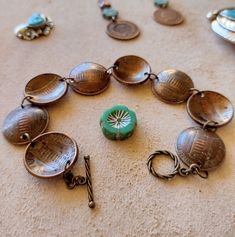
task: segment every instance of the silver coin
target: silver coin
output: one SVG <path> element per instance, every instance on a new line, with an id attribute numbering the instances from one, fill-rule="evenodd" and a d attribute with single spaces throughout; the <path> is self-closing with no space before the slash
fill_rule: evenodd
<path id="1" fill-rule="evenodd" d="M 218 35 L 224 39 L 234 44 L 235 44 L 235 32 L 230 31 L 226 29 L 219 24 L 217 20 L 214 20 L 211 24 L 212 30 Z"/>
<path id="2" fill-rule="evenodd" d="M 30 105 L 25 105 L 24 108 L 19 107 L 14 110 L 8 114 L 4 122 L 2 130 L 3 135 L 5 136 L 8 141 L 14 144 L 25 144 L 30 142 L 24 134 L 28 134 L 30 139 L 34 138 L 45 131 L 48 125 L 49 121 L 49 117 L 48 113 L 45 109 Z"/>
<path id="3" fill-rule="evenodd" d="M 27 146 L 24 160 L 24 164 L 29 173 L 37 177 L 42 178 L 49 178 L 57 176 L 63 173 L 65 169 L 65 167 L 69 169 L 72 165 L 73 166 L 77 159 L 78 151 L 77 145 L 75 141 L 66 135 L 61 133 L 53 132 L 48 132 L 50 133 L 45 133 L 33 139 L 31 143 Z"/>

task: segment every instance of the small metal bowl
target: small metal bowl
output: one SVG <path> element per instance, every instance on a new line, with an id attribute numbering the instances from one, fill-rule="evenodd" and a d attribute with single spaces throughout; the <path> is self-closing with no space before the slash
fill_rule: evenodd
<path id="1" fill-rule="evenodd" d="M 220 127 L 230 122 L 233 117 L 233 113 L 234 113 L 233 107 L 230 101 L 224 96 L 216 92 L 210 91 L 200 91 L 195 94 L 191 96 L 187 102 L 187 111 L 191 118 L 201 125 L 205 125 L 207 122 L 207 126 L 212 127 Z"/>
<path id="2" fill-rule="evenodd" d="M 66 135 L 62 133 L 54 132 L 50 132 L 40 135 L 32 140 L 30 144 L 27 147 L 25 153 L 24 164 L 28 172 L 34 176 L 41 178 L 50 178 L 58 176 L 65 172 L 65 168 L 70 169 L 75 163 L 77 159 L 78 151 L 77 145 L 75 141 Z"/>
<path id="3" fill-rule="evenodd" d="M 124 56 L 118 59 L 114 64 L 113 71 L 113 75 L 115 79 L 124 84 L 131 85 L 140 84 L 144 82 L 149 78 L 149 74 L 151 73 L 151 69 L 150 66 L 147 61 L 140 57 L 132 55 L 127 55 L 129 56 Z"/>
<path id="4" fill-rule="evenodd" d="M 61 76 L 55 74 L 49 73 L 45 73 L 47 74 L 41 74 L 31 79 L 27 84 L 25 88 L 25 97 L 28 97 L 30 102 L 34 104 L 42 105 L 47 104 L 54 102 L 58 100 L 66 94 L 68 87 L 67 82 L 63 80 Z"/>

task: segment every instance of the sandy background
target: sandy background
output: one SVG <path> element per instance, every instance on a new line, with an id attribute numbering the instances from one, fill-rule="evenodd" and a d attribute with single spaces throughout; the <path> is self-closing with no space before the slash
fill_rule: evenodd
<path id="1" fill-rule="evenodd" d="M 222 166 L 215 171 L 211 172 L 208 180 L 203 180 L 197 177 L 177 178 L 170 182 L 164 182 L 149 175 L 146 165 L 147 156 L 156 149 L 167 149 L 173 152 L 176 139 L 181 130 L 196 124 L 188 117 L 184 104 L 175 106 L 162 103 L 152 94 L 149 82 L 137 87 L 125 87 L 113 79 L 109 88 L 101 95 L 90 97 L 79 95 L 71 91 L 58 103 L 47 108 L 51 119 L 48 131 L 58 131 L 66 133 L 76 140 L 80 149 L 80 158 L 89 154 L 91 158 L 91 163 L 96 209 L 91 211 L 87 205 L 87 194 L 85 186 L 72 191 L 67 190 L 61 178 L 47 181 L 35 178 L 28 174 L 23 165 L 24 146 L 12 146 L 3 137 L 0 141 L 0 174 L 0 236 L 75 236 L 110 237 L 145 236 L 150 237 L 184 236 L 195 237 L 199 236 L 228 237 L 235 236 L 235 145 L 235 121 L 217 131 L 224 141 L 227 149 L 226 159 Z M 191 76 L 197 89 L 207 89 L 217 91 L 225 95 L 235 104 L 235 65 L 235 46 L 224 41 L 211 32 L 210 25 L 205 16 L 209 10 L 234 5 L 234 0 L 179 0 L 171 1 L 171 7 L 182 12 L 186 19 L 184 24 L 174 28 L 161 26 L 153 21 L 152 14 L 155 9 L 153 1 L 133 0 L 112 0 L 113 6 L 120 11 L 120 18 L 135 22 L 141 28 L 141 35 L 138 39 L 127 42 L 113 40 L 105 34 L 107 22 L 102 17 L 95 0 L 44 1 L 34 0 L 15 0 L 7 1 L 1 0 L 0 19 L 1 23 L 0 68 L 1 81 L 0 86 L 0 124 L 8 113 L 20 104 L 25 84 L 33 77 L 41 73 L 52 72 L 66 77 L 74 66 L 85 61 L 97 62 L 107 67 L 112 65 L 117 58 L 124 55 L 135 54 L 145 58 L 150 64 L 155 73 L 170 68 L 180 69 Z M 102 135 L 98 121 L 103 110 L 117 103 L 123 103 L 136 112 L 138 120 L 138 126 L 132 138 L 122 142 L 111 142 Z M 19 40 L 13 35 L 13 29 L 17 24 L 25 22 L 32 12 L 41 12 L 51 17 L 57 25 L 49 37 L 30 42 Z M 73 172 L 84 174 L 83 158 L 79 160 Z"/>

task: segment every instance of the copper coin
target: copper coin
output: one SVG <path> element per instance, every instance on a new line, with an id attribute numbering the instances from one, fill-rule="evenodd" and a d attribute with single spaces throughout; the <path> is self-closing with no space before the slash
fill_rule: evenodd
<path id="1" fill-rule="evenodd" d="M 110 75 L 104 67 L 98 64 L 90 62 L 86 62 L 78 65 L 74 68 L 71 71 L 69 77 L 75 79 L 71 81 L 70 82 L 71 88 L 76 92 L 85 95 L 94 95 L 98 94 L 102 92 L 108 87 L 110 80 Z"/>
<path id="2" fill-rule="evenodd" d="M 77 159 L 78 150 L 76 142 L 65 134 L 54 132 L 48 132 L 50 133 L 45 133 L 33 139 L 31 143 L 27 146 L 24 160 L 24 164 L 29 173 L 37 177 L 42 178 L 49 178 L 57 176 L 63 173 L 66 166 L 68 169 L 73 166 Z"/>
<path id="3" fill-rule="evenodd" d="M 25 105 L 24 108 L 19 107 L 14 110 L 8 114 L 3 124 L 2 132 L 8 141 L 14 144 L 25 144 L 29 142 L 29 140 L 23 135 L 28 134 L 31 140 L 34 138 L 45 131 L 48 125 L 49 121 L 49 117 L 48 113 L 45 109 L 30 105 Z"/>
<path id="4" fill-rule="evenodd" d="M 131 22 L 127 21 L 122 21 L 118 20 L 118 21 L 111 22 L 107 27 L 107 34 L 111 37 L 120 40 L 129 40 L 137 37 L 140 33 L 140 31 L 137 25 Z"/>
<path id="5" fill-rule="evenodd" d="M 152 90 L 155 95 L 165 102 L 170 103 L 181 103 L 185 101 L 190 97 L 191 93 L 190 89 L 194 87 L 193 81 L 191 79 L 187 74 L 178 70 L 173 69 L 169 69 L 161 72 L 157 75 L 157 79 L 152 81 Z"/>
<path id="6" fill-rule="evenodd" d="M 118 59 L 114 64 L 113 72 L 113 76 L 121 83 L 130 85 L 139 84 L 145 82 L 149 77 L 148 73 L 151 73 L 151 69 L 149 64 L 142 58 L 137 56 L 131 55 L 127 55 L 129 56 L 124 56 Z"/>
<path id="7" fill-rule="evenodd" d="M 210 121 L 212 122 L 207 125 L 210 126 L 215 127 L 219 127 L 224 125 L 230 122 L 233 116 L 233 107 L 230 101 L 224 96 L 216 92 L 210 91 L 202 91 L 195 94 L 190 97 L 187 103 L 187 111 L 191 118 L 203 126 L 206 122 Z"/>
<path id="8" fill-rule="evenodd" d="M 47 104 L 54 102 L 58 100 L 66 94 L 68 86 L 66 82 L 64 80 L 63 81 L 61 76 L 55 74 L 49 73 L 45 74 L 41 74 L 35 77 L 28 82 L 25 88 L 25 96 L 30 97 L 29 101 L 32 103 L 40 105 Z"/>
<path id="9" fill-rule="evenodd" d="M 199 165 L 201 170 L 204 171 L 212 169 L 217 167 L 224 160 L 225 154 L 225 146 L 223 142 L 219 136 L 215 133 L 211 131 L 205 130 L 199 127 L 191 127 L 181 132 L 177 140 L 176 147 L 176 151 L 179 158 L 188 166 L 195 164 Z"/>
<path id="10" fill-rule="evenodd" d="M 172 26 L 176 25 L 181 24 L 184 20 L 183 16 L 177 11 L 167 8 L 158 8 L 154 13 L 154 20 L 159 23 L 165 25 Z"/>

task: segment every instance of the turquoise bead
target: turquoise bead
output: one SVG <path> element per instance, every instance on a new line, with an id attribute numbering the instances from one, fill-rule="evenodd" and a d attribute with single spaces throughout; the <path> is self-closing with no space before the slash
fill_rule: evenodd
<path id="1" fill-rule="evenodd" d="M 29 27 L 40 27 L 44 25 L 46 21 L 45 17 L 38 13 L 34 13 L 28 20 L 28 23 Z"/>
<path id="2" fill-rule="evenodd" d="M 226 9 L 228 10 L 224 10 L 220 12 L 220 15 L 224 17 L 231 19 L 229 20 L 234 20 L 235 22 L 235 9 Z"/>
<path id="3" fill-rule="evenodd" d="M 122 140 L 126 139 L 132 135 L 136 126 L 137 122 L 136 116 L 135 112 L 134 112 L 130 110 L 126 106 L 122 105 L 116 105 L 111 108 L 104 111 L 100 119 L 100 125 L 103 133 L 106 138 L 113 140 Z"/>
<path id="4" fill-rule="evenodd" d="M 155 7 L 156 6 L 157 6 L 165 8 L 168 6 L 168 0 L 154 0 Z"/>
<path id="5" fill-rule="evenodd" d="M 118 15 L 118 11 L 110 7 L 111 8 L 104 8 L 102 11 L 103 17 L 107 19 L 111 19 L 111 18 L 119 16 Z"/>

